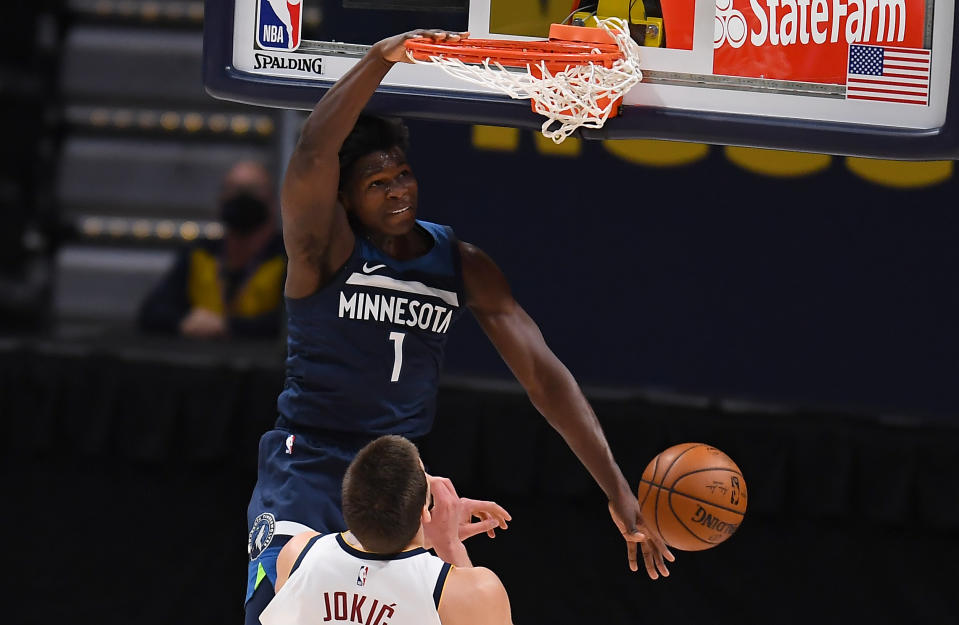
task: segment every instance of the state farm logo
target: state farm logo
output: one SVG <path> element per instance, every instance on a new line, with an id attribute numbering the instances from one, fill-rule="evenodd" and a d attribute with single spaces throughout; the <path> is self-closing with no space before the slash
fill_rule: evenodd
<path id="1" fill-rule="evenodd" d="M 828 84 L 846 84 L 849 66 L 850 45 L 889 45 L 899 48 L 924 48 L 927 19 L 926 0 L 713 0 L 715 4 L 713 74 Z"/>
<path id="2" fill-rule="evenodd" d="M 859 43 L 892 43 L 908 47 L 922 46 L 921 33 L 925 20 L 925 0 L 738 0 L 716 0 L 716 12 L 714 22 L 714 50 L 727 44 L 733 48 L 739 48 L 747 42 L 756 47 L 775 46 L 817 46 L 837 44 L 844 46 Z"/>
<path id="3" fill-rule="evenodd" d="M 716 12 L 714 24 L 714 49 L 718 49 L 728 42 L 731 47 L 740 48 L 746 41 L 748 32 L 746 20 L 742 12 L 733 7 L 733 0 L 716 0 Z"/>

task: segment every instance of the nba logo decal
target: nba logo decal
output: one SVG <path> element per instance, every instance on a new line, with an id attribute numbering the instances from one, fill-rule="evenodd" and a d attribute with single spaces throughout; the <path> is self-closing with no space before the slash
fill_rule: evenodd
<path id="1" fill-rule="evenodd" d="M 360 567 L 358 574 L 357 580 L 356 582 L 357 586 L 365 586 L 367 576 L 368 572 L 368 566 L 365 565 Z"/>
<path id="2" fill-rule="evenodd" d="M 285 454 L 292 454 L 293 450 L 293 447 L 295 439 L 295 435 L 291 434 L 285 439 Z"/>
<path id="3" fill-rule="evenodd" d="M 258 0 L 256 34 L 256 42 L 263 49 L 290 51 L 295 50 L 299 47 L 301 41 L 302 9 L 302 0 Z"/>

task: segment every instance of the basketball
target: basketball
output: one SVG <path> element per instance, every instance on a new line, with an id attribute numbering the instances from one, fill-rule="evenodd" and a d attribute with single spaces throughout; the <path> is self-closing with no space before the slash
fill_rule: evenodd
<path id="1" fill-rule="evenodd" d="M 651 460 L 643 473 L 638 490 L 638 500 L 646 522 L 656 527 L 669 547 L 684 551 L 698 551 L 712 548 L 728 539 L 739 527 L 744 517 L 748 501 L 746 484 L 740 470 L 730 457 L 715 447 L 702 443 L 684 443 L 669 447 Z"/>

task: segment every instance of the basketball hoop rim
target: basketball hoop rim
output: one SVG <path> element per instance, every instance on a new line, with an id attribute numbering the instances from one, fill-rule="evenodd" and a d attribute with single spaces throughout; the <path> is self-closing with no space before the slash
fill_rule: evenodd
<path id="1" fill-rule="evenodd" d="M 489 63 L 512 67 L 521 67 L 544 64 L 552 70 L 572 65 L 585 65 L 592 63 L 609 67 L 625 57 L 622 52 L 614 43 L 586 43 L 578 41 L 556 40 L 531 41 L 490 39 L 465 39 L 454 42 L 437 42 L 429 38 L 412 38 L 404 43 L 415 60 L 428 61 L 433 57 L 444 57 L 458 59 L 466 63 Z"/>

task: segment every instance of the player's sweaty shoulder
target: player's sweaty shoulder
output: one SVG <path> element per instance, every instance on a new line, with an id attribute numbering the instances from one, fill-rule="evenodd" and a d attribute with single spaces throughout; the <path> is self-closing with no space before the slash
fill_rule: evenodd
<path id="1" fill-rule="evenodd" d="M 467 302 L 474 314 L 481 314 L 488 313 L 493 314 L 511 311 L 514 302 L 508 282 L 505 276 L 493 260 L 482 250 L 474 245 L 460 241 L 459 249 L 463 273 L 464 284 L 467 294 Z"/>
<path id="2" fill-rule="evenodd" d="M 287 542 L 279 552 L 276 565 L 277 577 L 275 591 L 278 592 L 288 579 L 292 568 L 298 557 L 303 550 L 312 538 L 319 535 L 319 532 L 307 531 L 296 535 Z"/>
<path id="3" fill-rule="evenodd" d="M 489 569 L 482 567 L 460 568 L 454 567 L 450 572 L 442 593 L 438 610 L 442 625 L 512 625 L 508 595 L 498 576 Z"/>

